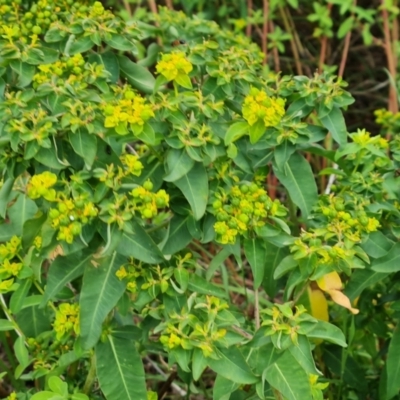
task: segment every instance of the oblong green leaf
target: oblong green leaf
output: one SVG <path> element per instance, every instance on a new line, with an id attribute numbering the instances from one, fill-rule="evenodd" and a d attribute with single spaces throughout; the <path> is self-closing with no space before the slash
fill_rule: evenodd
<path id="1" fill-rule="evenodd" d="M 100 337 L 102 330 L 102 324 L 108 314 L 115 306 L 125 290 L 125 284 L 116 275 L 117 270 L 126 262 L 126 258 L 114 252 L 111 256 L 101 259 L 97 268 L 93 266 L 87 267 L 84 274 L 82 288 L 80 298 L 80 328 L 83 348 L 88 349 L 94 346 Z"/>
<path id="2" fill-rule="evenodd" d="M 86 167 L 90 170 L 93 163 L 95 159 L 97 152 L 97 140 L 96 136 L 80 130 L 77 131 L 77 132 L 69 134 L 69 139 L 73 149 L 78 155 L 82 157 L 85 162 Z"/>
<path id="3" fill-rule="evenodd" d="M 377 272 L 386 273 L 391 273 L 395 272 L 400 271 L 400 243 L 396 243 L 387 254 L 383 257 L 376 259 L 373 263 L 371 269 Z"/>
<path id="4" fill-rule="evenodd" d="M 387 379 L 386 386 L 386 399 L 388 400 L 394 397 L 399 393 L 400 387 L 400 328 L 400 324 L 398 324 L 394 331 L 391 341 L 390 341 L 386 364 Z"/>
<path id="5" fill-rule="evenodd" d="M 283 169 L 278 169 L 274 164 L 274 173 L 282 184 L 288 191 L 291 199 L 300 209 L 304 218 L 307 218 L 311 212 L 311 210 L 317 200 L 317 188 L 314 176 L 310 165 L 303 156 L 295 152 L 290 158 L 287 163 L 285 163 Z"/>
<path id="6" fill-rule="evenodd" d="M 257 382 L 259 378 L 253 374 L 251 370 L 239 349 L 235 347 L 231 347 L 227 349 L 220 349 L 217 355 L 220 357 L 217 359 L 209 358 L 208 361 L 209 366 L 219 375 L 235 383 L 242 384 L 252 384 Z"/>
<path id="7" fill-rule="evenodd" d="M 192 239 L 189 230 L 187 226 L 187 217 L 183 217 L 178 215 L 176 215 L 171 219 L 168 238 L 162 249 L 163 253 L 167 255 L 172 255 L 186 247 Z"/>
<path id="8" fill-rule="evenodd" d="M 152 264 L 156 264 L 162 262 L 164 258 L 161 252 L 150 236 L 146 232 L 136 221 L 131 221 L 125 225 L 129 226 L 129 234 L 125 230 L 122 234 L 116 249 L 118 253 L 127 257 L 133 257 L 141 261 Z"/>
<path id="9" fill-rule="evenodd" d="M 318 321 L 309 333 L 307 333 L 308 338 L 322 339 L 327 341 L 338 345 L 343 347 L 347 347 L 346 339 L 343 333 L 339 328 L 334 325 L 324 321 Z"/>
<path id="10" fill-rule="evenodd" d="M 7 206 L 8 205 L 9 197 L 13 187 L 14 182 L 14 178 L 8 178 L 4 183 L 1 188 L 0 191 L 0 217 L 5 218 Z"/>
<path id="11" fill-rule="evenodd" d="M 320 119 L 320 121 L 324 127 L 328 129 L 331 133 L 334 140 L 340 145 L 345 145 L 347 140 L 347 131 L 345 121 L 342 112 L 339 108 L 334 106 L 329 113 Z"/>
<path id="12" fill-rule="evenodd" d="M 14 325 L 11 321 L 4 319 L 0 319 L 0 331 L 7 331 L 12 330 L 14 329 Z"/>
<path id="13" fill-rule="evenodd" d="M 228 129 L 225 135 L 224 141 L 226 146 L 227 146 L 237 140 L 244 135 L 249 132 L 249 126 L 247 122 L 241 121 L 242 122 L 237 122 L 232 124 Z"/>
<path id="14" fill-rule="evenodd" d="M 47 283 L 43 298 L 42 305 L 44 305 L 58 294 L 65 285 L 83 274 L 86 266 L 89 266 L 93 256 L 93 255 L 89 250 L 83 253 L 81 252 L 76 252 L 66 256 L 59 256 L 51 263 L 48 275 Z"/>
<path id="15" fill-rule="evenodd" d="M 175 149 L 170 149 L 167 155 L 166 160 L 167 167 L 168 173 L 163 179 L 168 182 L 173 182 L 181 178 L 189 172 L 194 166 L 195 162 L 187 153 L 184 149 L 179 150 Z"/>
<path id="16" fill-rule="evenodd" d="M 264 241 L 259 238 L 254 239 L 244 239 L 244 249 L 245 255 L 251 267 L 253 275 L 254 281 L 254 288 L 257 289 L 259 288 L 263 280 L 266 267 L 266 249 L 264 245 Z"/>
<path id="17" fill-rule="evenodd" d="M 388 276 L 388 273 L 384 273 L 373 271 L 369 269 L 362 269 L 354 271 L 351 276 L 349 281 L 346 286 L 344 293 L 349 297 L 351 301 L 355 300 L 362 292 L 365 288 L 372 287 L 376 283 L 381 281 Z"/>
<path id="18" fill-rule="evenodd" d="M 153 75 L 147 69 L 142 66 L 136 64 L 124 56 L 118 56 L 119 65 L 121 73 L 133 87 L 145 93 L 152 93 L 154 89 L 155 85 L 155 79 Z"/>
<path id="19" fill-rule="evenodd" d="M 105 343 L 99 343 L 96 347 L 96 368 L 101 390 L 104 394 L 107 400 L 146 400 L 147 396 L 144 371 L 141 359 L 136 349 L 134 341 L 114 337 L 109 335 Z"/>
<path id="20" fill-rule="evenodd" d="M 205 212 L 208 200 L 208 194 L 209 190 L 208 181 L 208 177 L 205 167 L 200 163 L 196 163 L 192 169 L 184 176 L 173 183 L 180 189 L 190 205 L 195 219 L 198 220 L 202 218 Z"/>
<path id="21" fill-rule="evenodd" d="M 312 400 L 313 398 L 309 381 L 308 376 L 301 366 L 290 352 L 285 351 L 282 356 L 278 358 L 275 362 L 266 369 L 265 376 L 268 383 L 276 389 L 283 395 L 285 399 L 292 400 Z"/>

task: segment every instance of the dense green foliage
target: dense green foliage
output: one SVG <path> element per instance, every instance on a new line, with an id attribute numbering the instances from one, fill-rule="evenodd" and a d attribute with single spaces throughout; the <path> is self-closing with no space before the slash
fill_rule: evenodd
<path id="1" fill-rule="evenodd" d="M 0 197 L 0 395 L 10 400 L 80 399 L 139 400 L 168 398 L 259 399 L 398 399 L 400 345 L 398 288 L 400 221 L 399 186 L 400 140 L 397 136 L 399 113 L 381 110 L 375 113 L 384 135 L 373 136 L 362 127 L 349 134 L 342 111 L 354 102 L 343 80 L 326 72 L 311 75 L 281 76 L 263 67 L 264 53 L 242 33 L 220 29 L 216 23 L 162 8 L 156 16 L 139 9 L 136 15 L 119 17 L 99 3 L 40 0 L 28 5 L 22 1 L 1 0 L 0 8 L 0 133 L 2 183 Z M 267 183 L 273 174 L 280 186 L 272 189 Z"/>

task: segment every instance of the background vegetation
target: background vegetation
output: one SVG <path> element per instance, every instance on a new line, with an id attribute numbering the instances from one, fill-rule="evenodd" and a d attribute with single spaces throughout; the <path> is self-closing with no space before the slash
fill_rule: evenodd
<path id="1" fill-rule="evenodd" d="M 400 251 L 398 65 L 398 9 L 396 1 L 301 0 L 225 1 L 140 1 L 0 0 L 0 133 L 2 181 L 0 195 L 0 397 L 10 399 L 216 399 L 399 399 L 400 380 L 399 275 Z"/>

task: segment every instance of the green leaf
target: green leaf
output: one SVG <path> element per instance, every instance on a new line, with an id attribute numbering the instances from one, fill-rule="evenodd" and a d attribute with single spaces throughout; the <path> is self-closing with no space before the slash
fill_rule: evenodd
<path id="1" fill-rule="evenodd" d="M 192 361 L 192 370 L 193 378 L 196 382 L 197 381 L 199 380 L 203 372 L 208 365 L 208 360 L 203 354 L 202 350 L 198 348 L 195 348 L 193 352 Z"/>
<path id="2" fill-rule="evenodd" d="M 266 128 L 263 120 L 262 119 L 257 121 L 254 125 L 250 126 L 249 127 L 250 143 L 253 144 L 259 141 L 266 131 Z"/>
<path id="3" fill-rule="evenodd" d="M 97 139 L 95 135 L 92 135 L 84 131 L 79 130 L 75 133 L 69 132 L 69 139 L 73 149 L 77 154 L 83 158 L 85 162 L 86 168 L 90 170 L 92 166 L 96 156 L 97 152 Z"/>
<path id="4" fill-rule="evenodd" d="M 43 306 L 50 300 L 55 298 L 58 293 L 62 290 L 65 285 L 82 275 L 86 267 L 90 267 L 93 254 L 89 251 L 85 251 L 84 253 L 80 252 L 73 253 L 67 256 L 59 256 L 51 263 L 48 275 L 47 282 L 42 303 Z"/>
<path id="5" fill-rule="evenodd" d="M 35 73 L 35 67 L 31 65 L 25 63 L 18 60 L 13 60 L 10 64 L 11 68 L 18 74 L 18 78 L 17 85 L 19 88 L 23 88 L 29 85 L 32 81 L 33 77 Z"/>
<path id="6" fill-rule="evenodd" d="M 230 247 L 226 246 L 227 247 L 223 247 L 219 253 L 213 257 L 213 258 L 207 269 L 206 276 L 207 281 L 210 281 L 212 277 L 213 277 L 215 272 L 228 257 L 232 254 L 232 249 L 231 251 Z"/>
<path id="7" fill-rule="evenodd" d="M 136 221 L 131 221 L 125 224 L 129 231 L 129 233 L 125 231 L 122 234 L 116 249 L 118 253 L 127 257 L 133 257 L 141 261 L 151 264 L 156 264 L 165 260 L 161 252 L 150 236 L 146 232 Z"/>
<path id="8" fill-rule="evenodd" d="M 100 384 L 100 388 L 108 400 L 146 400 L 147 396 L 144 371 L 140 356 L 136 349 L 134 341 L 114 337 L 109 335 L 105 343 L 100 343 L 95 347 L 97 376 Z"/>
<path id="9" fill-rule="evenodd" d="M 334 140 L 340 145 L 345 145 L 347 141 L 347 131 L 345 121 L 342 113 L 340 109 L 334 106 L 330 112 L 326 115 L 320 119 L 320 121 L 324 127 L 328 129 L 331 133 Z"/>
<path id="10" fill-rule="evenodd" d="M 208 361 L 210 368 L 214 370 L 217 374 L 238 384 L 255 384 L 259 379 L 252 372 L 238 348 L 234 347 L 231 347 L 227 349 L 220 349 L 216 355 L 218 359 L 209 358 Z"/>
<path id="11" fill-rule="evenodd" d="M 111 47 L 118 50 L 125 51 L 129 51 L 136 50 L 136 46 L 129 40 L 123 36 L 118 34 L 112 34 L 110 38 L 108 39 L 104 39 L 105 43 L 106 43 Z"/>
<path id="12" fill-rule="evenodd" d="M 359 297 L 363 290 L 367 288 L 371 288 L 374 284 L 381 281 L 389 275 L 386 273 L 376 272 L 369 269 L 358 269 L 352 273 L 351 277 L 345 288 L 344 292 L 350 299 L 352 301 Z"/>
<path id="13" fill-rule="evenodd" d="M 274 272 L 274 279 L 278 279 L 285 275 L 285 274 L 293 269 L 298 265 L 298 261 L 294 259 L 293 255 L 288 255 L 283 259 L 277 267 Z"/>
<path id="14" fill-rule="evenodd" d="M 30 400 L 65 400 L 65 397 L 60 395 L 54 394 L 53 392 L 47 391 L 42 391 L 38 393 L 37 393 L 32 396 Z"/>
<path id="15" fill-rule="evenodd" d="M 10 310 L 11 310 L 13 314 L 17 314 L 22 308 L 25 299 L 32 285 L 32 281 L 30 279 L 26 279 L 21 282 L 19 287 L 18 288 L 12 295 L 10 301 Z"/>
<path id="16" fill-rule="evenodd" d="M 399 364 L 400 356 L 400 324 L 398 323 L 394 331 L 391 341 L 390 341 L 386 364 L 387 379 L 386 386 L 386 399 L 389 400 L 396 396 L 400 390 L 400 362 Z"/>
<path id="17" fill-rule="evenodd" d="M 132 86 L 141 91 L 149 94 L 153 92 L 155 85 L 155 80 L 152 74 L 145 68 L 130 61 L 127 57 L 123 56 L 118 56 L 118 59 L 121 73 L 128 81 Z"/>
<path id="18" fill-rule="evenodd" d="M 266 379 L 270 385 L 280 392 L 287 400 L 312 400 L 313 398 L 309 381 L 308 376 L 297 361 L 290 352 L 285 351 L 282 356 L 278 358 L 275 362 L 266 369 L 265 374 Z"/>
<path id="19" fill-rule="evenodd" d="M 23 227 L 25 222 L 30 219 L 34 216 L 38 209 L 35 202 L 23 194 L 19 194 L 17 200 L 14 204 L 9 210 L 8 215 L 10 222 L 8 231 L 10 235 L 10 239 L 13 235 L 22 236 L 23 234 Z"/>
<path id="20" fill-rule="evenodd" d="M 229 400 L 231 397 L 232 392 L 234 392 L 239 386 L 239 384 L 232 381 L 228 379 L 223 377 L 222 375 L 218 374 L 214 383 L 213 392 L 213 400 Z"/>
<path id="21" fill-rule="evenodd" d="M 57 157 L 57 152 L 53 144 L 52 144 L 51 148 L 44 148 L 42 147 L 35 156 L 34 159 L 38 161 L 40 163 L 50 168 L 57 170 L 65 168 L 65 165 L 61 164 Z"/>
<path id="22" fill-rule="evenodd" d="M 145 123 L 141 132 L 135 134 L 136 137 L 146 144 L 150 146 L 155 146 L 157 143 L 155 132 L 153 128 L 149 123 Z"/>
<path id="23" fill-rule="evenodd" d="M 72 43 L 72 44 L 69 48 L 68 55 L 73 55 L 79 53 L 83 53 L 91 49 L 94 45 L 94 43 L 89 36 L 83 36 L 78 39 Z"/>
<path id="24" fill-rule="evenodd" d="M 26 347 L 24 342 L 25 338 L 19 336 L 14 343 L 14 353 L 19 363 L 22 367 L 22 368 L 26 368 L 29 364 L 30 363 L 29 358 L 29 353 Z"/>
<path id="25" fill-rule="evenodd" d="M 105 69 L 110 75 L 109 79 L 114 84 L 118 82 L 120 71 L 119 65 L 117 57 L 113 51 L 97 54 L 93 54 L 89 56 L 88 61 L 92 63 L 96 63 L 100 65 L 103 65 Z"/>
<path id="26" fill-rule="evenodd" d="M 290 346 L 289 350 L 292 355 L 302 367 L 304 371 L 308 374 L 318 375 L 322 375 L 320 371 L 317 370 L 313 357 L 310 344 L 306 336 L 302 335 L 298 335 L 298 345 Z"/>
<path id="27" fill-rule="evenodd" d="M 10 194 L 12 190 L 14 183 L 15 179 L 13 178 L 8 178 L 4 183 L 0 190 L 0 217 L 5 218 L 7 207 L 9 200 Z"/>
<path id="28" fill-rule="evenodd" d="M 377 272 L 386 273 L 391 273 L 395 272 L 400 271 L 400 243 L 396 243 L 387 254 L 383 257 L 376 259 L 373 263 L 371 269 Z"/>
<path id="29" fill-rule="evenodd" d="M 184 149 L 177 150 L 171 148 L 168 152 L 166 159 L 167 170 L 168 172 L 166 176 L 163 179 L 168 182 L 173 182 L 181 178 L 185 175 L 192 169 L 195 164 L 195 162 L 187 153 Z"/>
<path id="30" fill-rule="evenodd" d="M 82 288 L 80 296 L 80 328 L 83 348 L 89 349 L 95 345 L 100 337 L 102 330 L 102 324 L 108 314 L 115 306 L 125 290 L 125 283 L 119 279 L 116 275 L 117 270 L 126 262 L 126 258 L 115 253 L 110 256 L 99 260 L 99 264 L 97 268 L 93 266 L 87 267 L 84 274 Z"/>
<path id="31" fill-rule="evenodd" d="M 266 249 L 264 245 L 264 241 L 259 238 L 254 239 L 244 239 L 244 249 L 245 255 L 251 267 L 253 275 L 254 281 L 254 289 L 257 290 L 260 286 L 263 280 L 266 267 Z"/>
<path id="32" fill-rule="evenodd" d="M 285 140 L 284 142 L 279 145 L 275 147 L 274 154 L 275 161 L 278 169 L 283 170 L 284 166 L 289 159 L 291 155 L 295 152 L 296 148 L 293 144 L 288 141 L 290 140 Z"/>
<path id="33" fill-rule="evenodd" d="M 169 230 L 169 235 L 167 240 L 162 249 L 163 253 L 167 255 L 171 255 L 176 253 L 186 247 L 190 242 L 192 238 L 188 229 L 187 224 L 188 217 L 183 217 L 176 214 L 171 220 Z"/>
<path id="34" fill-rule="evenodd" d="M 338 345 L 342 347 L 347 347 L 346 339 L 343 333 L 339 328 L 334 325 L 324 321 L 318 321 L 309 333 L 307 333 L 307 337 L 309 338 L 322 339 L 327 341 Z"/>
<path id="35" fill-rule="evenodd" d="M 350 32 L 352 29 L 353 28 L 354 16 L 350 16 L 345 20 L 343 21 L 339 27 L 337 34 L 337 37 L 340 39 L 344 38 L 348 32 Z"/>
<path id="36" fill-rule="evenodd" d="M 22 309 L 16 316 L 19 326 L 23 332 L 26 337 L 36 337 L 43 332 L 47 331 L 52 329 L 50 319 L 48 314 L 47 309 L 40 309 L 38 305 L 33 305 Z"/>
<path id="37" fill-rule="evenodd" d="M 317 188 L 313 173 L 309 163 L 308 163 L 304 157 L 295 152 L 281 170 L 274 165 L 274 172 L 279 180 L 288 191 L 291 199 L 300 209 L 304 218 L 307 218 L 311 212 L 311 210 L 317 200 Z"/>
<path id="38" fill-rule="evenodd" d="M 173 183 L 180 189 L 190 205 L 195 219 L 198 220 L 202 218 L 205 212 L 208 200 L 208 193 L 209 189 L 208 184 L 208 177 L 205 167 L 200 163 L 196 163 L 194 167 L 184 176 Z"/>
<path id="39" fill-rule="evenodd" d="M 0 319 L 0 331 L 7 331 L 12 330 L 14 329 L 14 325 L 11 321 L 4 319 Z"/>
<path id="40" fill-rule="evenodd" d="M 224 141 L 226 146 L 234 142 L 249 132 L 249 126 L 247 122 L 236 122 L 231 125 L 228 129 L 225 136 Z"/>
<path id="41" fill-rule="evenodd" d="M 227 298 L 227 295 L 224 289 L 218 287 L 209 282 L 203 278 L 195 274 L 190 274 L 189 279 L 188 287 L 190 291 L 200 293 L 200 294 L 211 295 L 223 298 Z"/>
<path id="42" fill-rule="evenodd" d="M 51 390 L 55 393 L 59 394 L 62 396 L 68 396 L 68 385 L 67 383 L 62 381 L 59 377 L 55 376 L 51 376 L 48 381 L 48 385 L 50 389 Z"/>

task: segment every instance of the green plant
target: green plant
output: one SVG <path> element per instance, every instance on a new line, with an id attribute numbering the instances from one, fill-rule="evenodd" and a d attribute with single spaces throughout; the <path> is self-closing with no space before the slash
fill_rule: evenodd
<path id="1" fill-rule="evenodd" d="M 168 10 L 125 23 L 99 3 L 41 0 L 30 6 L 7 0 L 0 8 L 5 23 L 0 27 L 2 184 L 0 191 L 0 259 L 1 343 L 5 351 L 2 379 L 15 387 L 8 399 L 155 399 L 175 390 L 180 398 L 198 394 L 216 399 L 322 399 L 324 390 L 330 398 L 365 398 L 366 393 L 392 398 L 397 395 L 399 378 L 396 367 L 400 340 L 396 299 L 398 263 L 399 211 L 397 187 L 398 140 L 372 136 L 364 130 L 348 135 L 342 112 L 353 100 L 343 80 L 325 73 L 311 77 L 268 74 L 262 66 L 264 54 L 242 34 L 221 30 L 215 23 Z M 265 184 L 271 171 L 280 180 L 279 199 L 271 195 Z M 319 195 L 315 172 L 332 176 Z M 309 164 L 308 154 L 318 155 L 331 166 L 322 169 L 316 157 Z M 371 321 L 372 307 L 378 304 L 385 311 Z M 330 134 L 337 152 L 322 146 Z M 183 36 L 187 42 L 175 48 L 169 44 Z M 386 365 L 376 345 L 384 352 L 388 344 Z M 396 120 L 396 114 L 384 115 L 382 121 Z M 156 384 L 168 374 L 165 386 Z"/>

